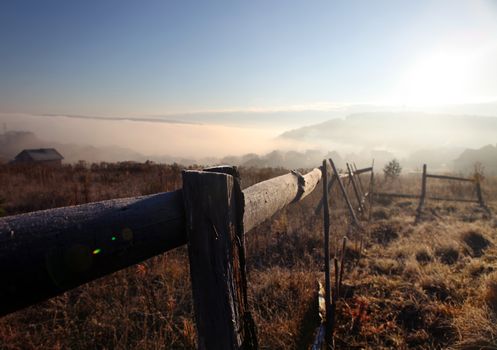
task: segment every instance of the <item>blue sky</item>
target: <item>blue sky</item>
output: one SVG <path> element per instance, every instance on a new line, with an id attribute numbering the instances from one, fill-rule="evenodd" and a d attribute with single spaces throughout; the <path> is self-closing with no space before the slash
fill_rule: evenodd
<path id="1" fill-rule="evenodd" d="M 95 115 L 157 115 L 204 111 L 253 111 L 331 109 L 337 104 L 357 104 L 362 103 L 411 105 L 467 103 L 494 100 L 497 94 L 497 2 L 480 0 L 353 1 L 253 1 L 179 1 L 94 0 L 78 1 L 2 0 L 0 4 L 0 112 L 88 114 Z"/>

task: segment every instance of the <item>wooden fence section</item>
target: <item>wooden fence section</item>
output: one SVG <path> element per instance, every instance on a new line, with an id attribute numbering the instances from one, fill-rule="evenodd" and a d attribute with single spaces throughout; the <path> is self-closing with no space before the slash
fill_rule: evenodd
<path id="1" fill-rule="evenodd" d="M 183 171 L 183 190 L 147 196 L 112 200 L 0 218 L 0 273 L 2 280 L 0 287 L 0 316 L 55 296 L 80 285 L 183 245 L 188 244 L 199 348 L 211 349 L 226 348 L 233 349 L 257 347 L 254 324 L 248 304 L 245 262 L 244 234 L 291 203 L 300 201 L 314 191 L 323 176 L 332 180 L 323 182 L 323 202 L 328 210 L 328 193 L 337 180 L 355 223 L 358 219 L 341 180 L 348 178 L 354 185 L 360 209 L 365 200 L 359 180 L 355 181 L 359 174 L 374 172 L 372 167 L 363 169 L 349 168 L 348 174 L 339 174 L 331 159 L 323 162 L 323 167 L 314 169 L 305 175 L 294 172 L 261 182 L 241 191 L 236 168 L 225 166 L 195 171 Z M 325 246 L 327 261 L 327 299 L 330 300 L 329 251 Z M 334 176 L 327 176 L 330 165 Z M 329 244 L 329 233 L 324 237 Z M 332 335 L 328 331 L 327 340 Z M 327 222 L 329 232 L 329 216 Z"/>
<path id="2" fill-rule="evenodd" d="M 391 193 L 379 192 L 374 193 L 375 196 L 382 197 L 404 198 L 413 199 L 419 199 L 419 203 L 416 212 L 416 220 L 418 221 L 421 217 L 424 206 L 426 200 L 445 201 L 476 203 L 490 214 L 490 209 L 486 206 L 481 189 L 481 181 L 480 177 L 477 173 L 474 178 L 467 178 L 443 175 L 431 174 L 427 174 L 427 165 L 424 164 L 422 173 L 420 194 Z M 453 198 L 433 196 L 427 196 L 427 178 L 432 178 L 442 180 L 456 181 L 473 183 L 475 186 L 475 194 L 476 198 L 472 199 L 464 198 Z"/>
<path id="3" fill-rule="evenodd" d="M 404 198 L 409 199 L 420 199 L 421 195 L 414 194 L 392 193 L 379 192 L 375 192 L 374 195 L 380 197 Z M 425 199 L 433 200 L 438 201 L 452 201 L 459 202 L 476 203 L 480 204 L 478 199 L 454 198 L 442 197 L 433 196 L 425 196 Z"/>
<path id="4" fill-rule="evenodd" d="M 183 190 L 172 192 L 132 198 L 103 201 L 71 207 L 53 209 L 0 218 L 0 275 L 2 279 L 0 286 L 0 315 L 4 315 L 57 295 L 75 287 L 142 261 L 187 243 Z M 321 169 L 315 169 L 304 176 L 296 173 L 288 174 L 259 183 L 244 190 L 244 231 L 248 231 L 290 203 L 302 199 L 314 190 L 321 177 Z"/>

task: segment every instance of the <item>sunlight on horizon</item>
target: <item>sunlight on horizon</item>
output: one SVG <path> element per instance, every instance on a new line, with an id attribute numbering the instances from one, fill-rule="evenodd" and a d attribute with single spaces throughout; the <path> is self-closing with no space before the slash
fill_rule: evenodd
<path id="1" fill-rule="evenodd" d="M 408 67 L 400 80 L 400 84 L 396 87 L 397 93 L 394 95 L 392 103 L 400 105 L 405 105 L 413 107 L 418 107 L 444 105 L 454 105 L 466 103 L 482 103 L 491 101 L 495 101 L 496 97 L 476 96 L 471 92 L 473 82 L 478 79 L 480 74 L 478 63 L 478 52 L 468 52 L 468 50 L 438 50 L 427 54 L 423 55 L 417 59 Z"/>

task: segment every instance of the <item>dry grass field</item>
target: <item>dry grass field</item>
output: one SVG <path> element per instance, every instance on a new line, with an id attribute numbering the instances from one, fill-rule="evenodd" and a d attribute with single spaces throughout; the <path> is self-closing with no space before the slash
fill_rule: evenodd
<path id="1" fill-rule="evenodd" d="M 473 204 L 428 201 L 421 222 L 414 224 L 416 201 L 378 199 L 374 204 L 371 223 L 365 223 L 364 233 L 350 229 L 344 204 L 335 187 L 331 194 L 332 252 L 336 252 L 343 235 L 349 235 L 343 293 L 337 304 L 336 344 L 338 349 L 442 349 L 497 349 L 497 220 Z M 73 290 L 53 299 L 7 316 L 0 319 L 0 349 L 130 349 L 160 349 L 195 348 L 195 332 L 186 248 L 182 247 Z M 269 221 L 251 231 L 247 237 L 249 296 L 252 303 L 261 349 L 305 349 L 311 344 L 318 321 L 316 292 L 318 280 L 323 280 L 323 260 L 322 213 L 314 213 L 322 192 L 318 189 L 309 198 L 284 210 Z M 107 199 L 140 195 L 181 188 L 181 168 L 176 165 L 122 163 L 91 165 L 82 164 L 55 169 L 0 167 L 0 215 L 12 215 L 30 211 Z M 377 185 L 384 191 L 419 192 L 419 176 L 405 176 L 394 182 L 384 182 L 379 175 Z M 242 187 L 285 173 L 283 169 L 242 169 Z M 430 180 L 429 191 L 445 195 L 472 196 L 472 188 Z M 488 177 L 484 180 L 484 192 L 492 213 L 497 213 L 497 179 Z M 359 250 L 361 234 L 364 238 L 363 249 Z"/>

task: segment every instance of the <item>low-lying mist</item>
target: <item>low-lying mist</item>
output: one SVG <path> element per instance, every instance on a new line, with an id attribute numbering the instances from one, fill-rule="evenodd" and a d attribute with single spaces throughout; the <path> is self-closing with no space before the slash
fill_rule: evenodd
<path id="1" fill-rule="evenodd" d="M 33 133 L 8 137 L 0 138 L 0 158 L 11 159 L 24 148 L 56 147 L 63 153 L 66 162 L 75 162 L 81 159 L 89 162 L 134 160 L 143 161 L 148 159 L 160 162 L 177 162 L 187 165 L 197 162 L 206 165 L 220 162 L 248 166 L 280 166 L 288 168 L 302 168 L 317 166 L 323 158 L 332 156 L 338 164 L 344 164 L 345 160 L 367 165 L 374 159 L 377 166 L 381 166 L 393 158 L 400 159 L 406 170 L 418 170 L 423 163 L 429 163 L 431 168 L 441 171 L 469 171 L 476 162 L 480 162 L 490 171 L 497 172 L 497 117 L 473 116 L 412 112 L 390 112 L 358 113 L 340 117 L 331 112 L 328 120 L 316 123 L 316 118 L 323 119 L 323 114 L 312 114 L 308 121 L 306 112 L 302 111 L 298 119 L 295 111 L 289 115 L 288 129 L 281 112 L 273 121 L 269 114 L 262 124 L 262 116 L 257 113 L 254 122 L 249 120 L 250 113 L 235 116 L 227 126 L 221 123 L 223 118 L 212 115 L 204 117 L 167 119 L 111 118 L 76 116 L 0 115 L 0 119 L 9 131 L 19 130 Z M 304 126 L 298 127 L 297 120 Z"/>
<path id="2" fill-rule="evenodd" d="M 192 158 L 221 157 L 228 155 L 240 155 L 248 153 L 264 153 L 276 149 L 305 148 L 305 142 L 277 139 L 278 130 L 270 128 L 240 127 L 209 124 L 200 124 L 162 121 L 152 121 L 96 119 L 81 117 L 15 115 L 1 115 L 0 122 L 4 123 L 8 130 L 32 131 L 41 139 L 61 143 L 89 145 L 97 147 L 114 146 L 130 149 L 141 154 L 155 157 L 167 155 L 171 156 Z"/>

